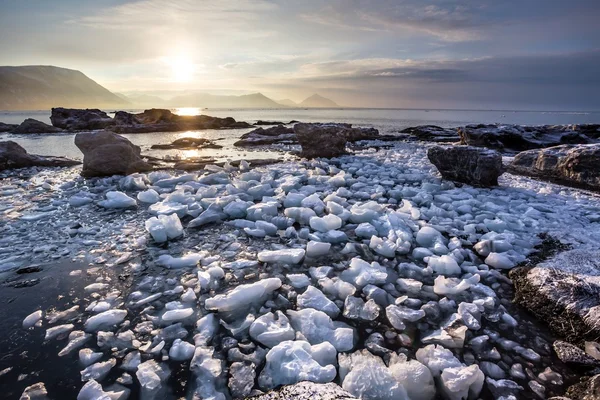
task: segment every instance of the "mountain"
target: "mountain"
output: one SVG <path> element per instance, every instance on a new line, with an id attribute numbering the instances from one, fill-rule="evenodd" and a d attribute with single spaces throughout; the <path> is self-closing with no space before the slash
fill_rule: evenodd
<path id="1" fill-rule="evenodd" d="M 280 100 L 277 100 L 277 103 L 287 107 L 298 107 L 298 104 L 292 100 L 288 99 L 284 99 Z"/>
<path id="2" fill-rule="evenodd" d="M 314 94 L 298 104 L 299 107 L 318 108 L 337 108 L 340 106 L 331 100 L 321 96 L 317 94 Z"/>
<path id="3" fill-rule="evenodd" d="M 117 107 L 131 105 L 128 101 L 114 94 L 88 77 L 80 71 L 52 66 L 0 66 L 0 109 L 7 110 L 32 110 L 47 109 L 55 107 L 96 108 Z"/>
<path id="4" fill-rule="evenodd" d="M 134 108 L 151 108 L 170 107 L 170 103 L 163 98 L 153 95 L 143 94 L 138 93 L 134 94 L 122 95 L 130 101 Z"/>
<path id="5" fill-rule="evenodd" d="M 256 93 L 247 95 L 235 96 L 229 96 L 215 95 L 204 93 L 194 93 L 192 94 L 187 94 L 174 97 L 168 102 L 174 107 L 195 107 L 218 108 L 281 108 L 282 106 L 276 102 L 260 93 Z"/>

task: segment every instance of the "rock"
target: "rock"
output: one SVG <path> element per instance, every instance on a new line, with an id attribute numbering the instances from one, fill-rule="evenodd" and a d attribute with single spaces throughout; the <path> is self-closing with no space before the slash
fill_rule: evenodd
<path id="1" fill-rule="evenodd" d="M 553 343 L 553 347 L 558 357 L 562 362 L 570 364 L 574 364 L 592 366 L 596 366 L 600 365 L 600 361 L 586 354 L 583 350 L 576 346 L 569 343 L 562 341 L 558 340 Z"/>
<path id="2" fill-rule="evenodd" d="M 245 134 L 240 137 L 240 140 L 234 143 L 234 146 L 242 147 L 260 145 L 267 145 L 276 143 L 293 144 L 298 143 L 294 129 L 290 127 L 286 127 L 280 124 L 276 126 L 264 129 L 265 128 L 259 128 Z"/>
<path id="3" fill-rule="evenodd" d="M 42 156 L 29 154 L 25 149 L 15 142 L 11 141 L 2 141 L 0 144 L 0 170 L 20 168 L 36 166 L 51 167 L 63 167 L 77 165 L 81 162 L 61 157 Z"/>
<path id="4" fill-rule="evenodd" d="M 516 291 L 515 301 L 548 323 L 549 327 L 560 336 L 573 343 L 581 343 L 585 340 L 596 340 L 600 335 L 600 251 L 590 251 L 577 249 L 563 252 L 532 268 L 521 267 L 511 270 L 509 276 L 515 285 Z"/>
<path id="5" fill-rule="evenodd" d="M 597 125 L 557 125 L 535 126 L 504 125 L 494 124 L 486 125 L 481 124 L 477 125 L 468 125 L 457 130 L 462 144 L 473 146 L 490 148 L 502 151 L 510 151 L 515 152 L 567 144 L 578 144 L 595 143 L 600 136 Z"/>
<path id="6" fill-rule="evenodd" d="M 277 121 L 267 121 L 259 120 L 253 125 L 257 126 L 264 125 L 286 125 L 286 123 L 285 122 Z M 289 122 L 289 124 L 293 123 L 293 121 L 291 122 Z"/>
<path id="7" fill-rule="evenodd" d="M 152 149 L 208 149 L 206 148 L 219 149 L 224 147 L 216 144 L 210 140 L 203 138 L 195 138 L 187 137 L 185 138 L 181 138 L 174 141 L 170 144 L 156 144 L 151 146 Z"/>
<path id="8" fill-rule="evenodd" d="M 590 144 L 588 145 L 564 145 L 536 150 L 531 150 L 519 153 L 508 167 L 508 171 L 515 174 L 530 176 L 571 186 L 580 187 L 596 190 L 600 190 L 600 171 L 598 167 L 600 160 L 600 144 Z"/>
<path id="9" fill-rule="evenodd" d="M 315 399 L 324 400 L 346 400 L 357 399 L 334 383 L 317 383 L 305 381 L 292 385 L 284 386 L 277 390 L 258 396 L 249 398 L 249 400 L 311 400 Z"/>
<path id="10" fill-rule="evenodd" d="M 566 394 L 569 398 L 567 399 L 596 400 L 600 398 L 600 374 L 597 374 L 587 380 L 569 387 Z"/>
<path id="11" fill-rule="evenodd" d="M 29 118 L 12 130 L 12 133 L 19 134 L 26 134 L 49 133 L 54 133 L 63 131 L 59 128 L 55 127 L 34 119 Z"/>
<path id="12" fill-rule="evenodd" d="M 421 125 L 423 126 L 410 127 L 398 132 L 400 133 L 399 138 L 404 138 L 411 140 L 415 140 L 442 143 L 451 143 L 458 142 L 460 139 L 456 128 L 444 128 L 433 125 Z"/>
<path id="13" fill-rule="evenodd" d="M 152 169 L 151 165 L 142 160 L 140 155 L 141 151 L 140 147 L 132 144 L 129 140 L 112 132 L 106 131 L 101 131 L 97 132 L 92 132 L 78 133 L 75 137 L 75 144 L 84 154 L 82 175 L 87 177 L 96 176 L 127 175 L 136 172 L 148 171 Z"/>
<path id="14" fill-rule="evenodd" d="M 466 183 L 475 186 L 496 186 L 498 183 L 498 177 L 503 173 L 502 162 L 502 157 L 498 152 L 490 150 L 484 150 L 468 146 L 462 146 L 444 147 L 436 146 L 429 149 L 427 153 L 428 158 L 436 167 L 444 179 Z"/>
<path id="15" fill-rule="evenodd" d="M 302 147 L 301 156 L 307 158 L 316 158 L 321 157 L 328 158 L 335 157 L 347 154 L 345 147 L 348 141 L 352 142 L 360 140 L 377 139 L 379 135 L 378 130 L 371 128 L 354 128 L 349 124 L 339 124 L 299 123 L 294 126 L 294 131 L 299 142 Z"/>
<path id="16" fill-rule="evenodd" d="M 1 122 L 0 123 L 0 132 L 10 132 L 17 128 L 18 126 L 18 124 L 8 124 Z"/>
<path id="17" fill-rule="evenodd" d="M 103 129 L 115 125 L 115 121 L 104 112 L 98 109 L 71 109 L 58 107 L 60 108 L 52 108 L 50 119 L 54 127 L 72 131 L 85 130 L 94 130 Z"/>

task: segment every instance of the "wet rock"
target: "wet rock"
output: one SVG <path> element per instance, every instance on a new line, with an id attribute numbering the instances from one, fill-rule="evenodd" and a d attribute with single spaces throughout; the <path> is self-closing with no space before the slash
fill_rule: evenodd
<path id="1" fill-rule="evenodd" d="M 421 125 L 423 126 L 409 127 L 399 132 L 403 135 L 399 136 L 408 139 L 441 143 L 449 143 L 458 142 L 460 139 L 456 128 L 444 128 L 433 125 Z"/>
<path id="2" fill-rule="evenodd" d="M 55 127 L 34 119 L 29 118 L 12 130 L 12 133 L 19 134 L 27 134 L 50 133 L 54 133 L 63 131 L 59 128 Z"/>
<path id="3" fill-rule="evenodd" d="M 224 147 L 216 144 L 210 140 L 203 138 L 181 138 L 174 141 L 170 144 L 156 144 L 151 146 L 152 149 L 208 149 L 206 148 L 219 149 Z"/>
<path id="4" fill-rule="evenodd" d="M 18 127 L 18 124 L 8 124 L 1 122 L 0 123 L 0 132 L 10 132 L 13 130 Z"/>
<path id="5" fill-rule="evenodd" d="M 128 175 L 135 172 L 149 171 L 153 168 L 141 159 L 141 149 L 125 138 L 109 131 L 100 131 L 98 132 L 92 132 L 78 133 L 75 137 L 75 144 L 84 154 L 82 175 L 90 177 L 92 176 Z"/>
<path id="6" fill-rule="evenodd" d="M 298 142 L 293 128 L 280 125 L 282 124 L 268 128 L 259 128 L 245 134 L 240 137 L 240 140 L 234 143 L 234 146 L 242 147 L 260 145 L 267 145 L 276 143 L 293 144 Z"/>
<path id="7" fill-rule="evenodd" d="M 2 141 L 0 144 L 0 170 L 37 166 L 50 167 L 63 167 L 76 165 L 80 164 L 80 162 L 61 157 L 42 156 L 29 154 L 26 150 L 15 142 L 11 141 Z"/>
<path id="8" fill-rule="evenodd" d="M 565 363 L 591 366 L 595 366 L 600 365 L 600 361 L 588 355 L 581 349 L 576 346 L 569 343 L 562 341 L 558 340 L 553 343 L 553 347 L 559 359 Z"/>
<path id="9" fill-rule="evenodd" d="M 93 130 L 104 129 L 115 124 L 114 120 L 104 112 L 98 109 L 73 109 L 58 107 L 60 108 L 52 108 L 50 119 L 54 127 L 72 131 L 83 130 Z"/>
<path id="10" fill-rule="evenodd" d="M 321 157 L 328 158 L 335 157 L 347 154 L 346 148 L 346 144 L 348 140 L 345 133 L 346 128 L 342 125 L 333 124 L 329 125 L 309 124 L 302 123 L 295 125 L 294 130 L 298 140 L 302 147 L 301 156 L 307 158 L 314 158 Z"/>
<path id="11" fill-rule="evenodd" d="M 596 400 L 600 398 L 600 374 L 598 374 L 585 381 L 575 385 L 571 386 L 567 391 L 566 396 L 571 399 L 592 400 Z"/>
<path id="12" fill-rule="evenodd" d="M 498 178 L 503 172 L 501 155 L 497 151 L 484 150 L 468 146 L 460 146 L 446 147 L 436 146 L 429 149 L 427 153 L 428 158 L 436 167 L 444 179 L 452 180 L 469 184 L 476 186 L 496 186 L 498 183 Z"/>
<path id="13" fill-rule="evenodd" d="M 600 170 L 598 166 L 600 162 L 600 144 L 591 144 L 589 145 L 565 145 L 536 150 L 532 150 L 519 153 L 508 167 L 508 171 L 515 174 L 530 176 L 571 186 L 588 188 L 594 190 L 600 190 Z"/>
<path id="14" fill-rule="evenodd" d="M 27 274 L 31 273 L 40 272 L 42 269 L 38 266 L 30 266 L 26 267 L 22 267 L 16 270 L 16 273 L 19 274 Z"/>
<path id="15" fill-rule="evenodd" d="M 510 151 L 515 152 L 567 144 L 583 144 L 596 142 L 600 136 L 597 125 L 556 125 L 534 126 L 507 125 L 493 124 L 488 125 L 479 124 L 466 126 L 458 129 L 458 133 L 462 144 L 473 146 L 490 148 L 502 151 Z"/>
<path id="16" fill-rule="evenodd" d="M 346 400 L 357 399 L 339 386 L 333 383 L 318 383 L 308 382 L 304 381 L 293 385 L 284 386 L 278 390 L 254 397 L 251 397 L 252 400 L 311 400 L 315 399 L 326 400 Z"/>

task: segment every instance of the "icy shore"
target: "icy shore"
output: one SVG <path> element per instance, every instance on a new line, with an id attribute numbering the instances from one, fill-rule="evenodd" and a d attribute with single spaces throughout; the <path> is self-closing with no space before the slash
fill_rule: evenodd
<path id="1" fill-rule="evenodd" d="M 494 189 L 473 188 L 442 181 L 425 156 L 427 145 L 400 143 L 379 151 L 367 150 L 329 160 L 298 161 L 255 168 L 209 166 L 199 173 L 161 172 L 84 180 L 77 169 L 24 170 L 4 173 L 0 193 L 0 272 L 59 259 L 75 259 L 131 277 L 131 287 L 117 291 L 104 274 L 87 286 L 77 308 L 61 310 L 25 309 L 23 329 L 42 330 L 50 341 L 63 342 L 65 362 L 81 362 L 81 399 L 140 395 L 144 398 L 175 398 L 171 377 L 177 367 L 190 374 L 184 382 L 187 397 L 223 399 L 256 395 L 282 385 L 308 380 L 319 383 L 334 382 L 355 397 L 373 399 L 492 398 L 533 398 L 564 393 L 569 371 L 555 356 L 548 335 L 510 303 L 512 288 L 506 272 L 526 259 L 542 241 L 537 235 L 545 233 L 583 251 L 600 245 L 600 201 L 585 192 L 505 174 Z"/>

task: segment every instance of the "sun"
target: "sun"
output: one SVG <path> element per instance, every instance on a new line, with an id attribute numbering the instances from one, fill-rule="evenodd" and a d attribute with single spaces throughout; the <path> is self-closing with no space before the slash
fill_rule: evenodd
<path id="1" fill-rule="evenodd" d="M 195 71 L 195 67 L 193 63 L 188 59 L 184 57 L 176 57 L 169 59 L 168 63 L 171 67 L 172 79 L 177 82 L 189 82 L 193 77 Z"/>

